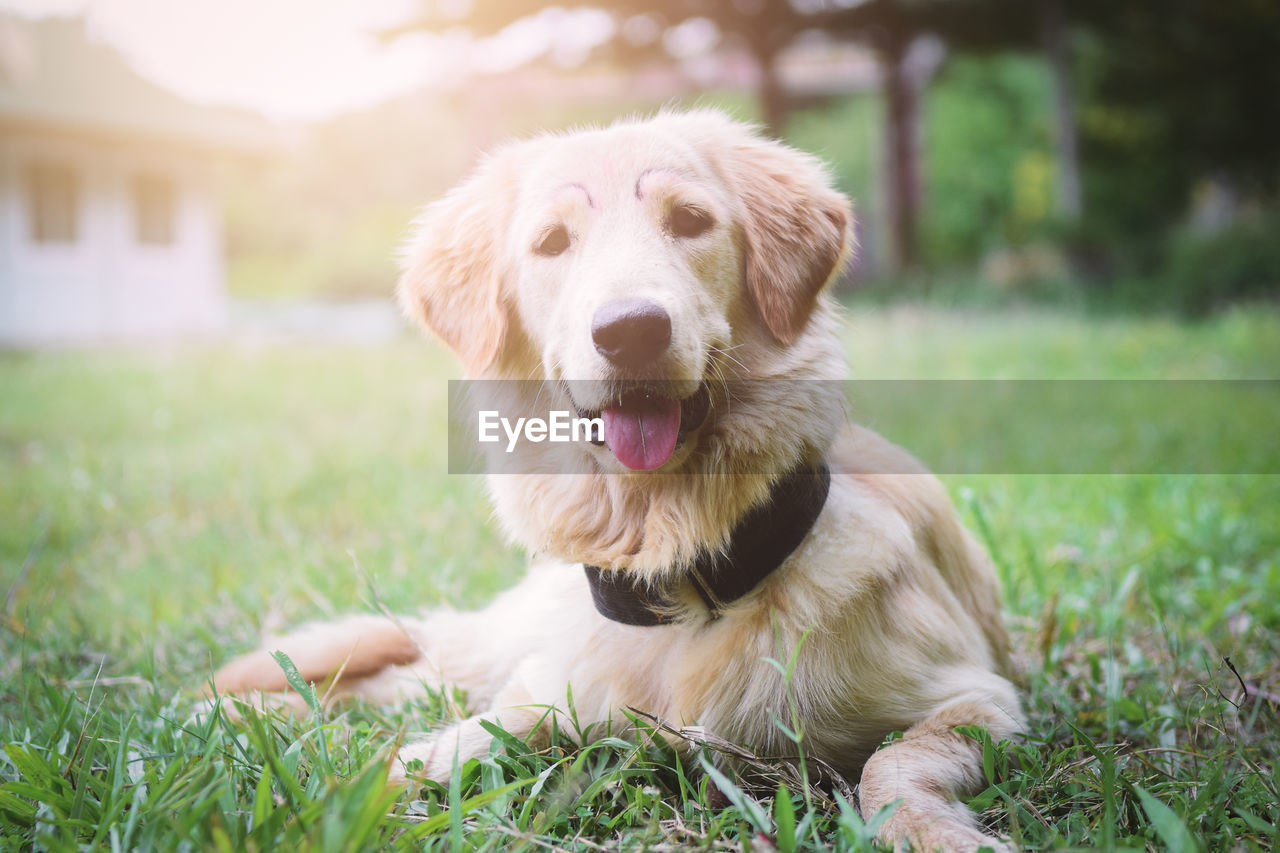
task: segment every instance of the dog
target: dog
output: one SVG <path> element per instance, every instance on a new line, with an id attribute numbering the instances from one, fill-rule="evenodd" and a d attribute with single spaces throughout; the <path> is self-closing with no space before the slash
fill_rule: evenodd
<path id="1" fill-rule="evenodd" d="M 570 688 L 579 725 L 628 731 L 632 708 L 673 724 L 693 724 L 762 755 L 794 754 L 796 747 L 770 717 L 798 713 L 806 754 L 858 784 L 860 810 L 868 817 L 897 802 L 879 835 L 920 850 L 1008 849 L 984 833 L 959 798 L 984 786 L 980 744 L 957 727 L 980 726 L 998 741 L 1019 732 L 1023 719 L 991 561 L 961 523 L 941 484 L 905 451 L 848 420 L 837 381 L 847 376 L 829 286 L 852 251 L 852 208 L 817 160 L 714 111 L 699 110 L 524 140 L 500 149 L 420 217 L 397 291 L 404 310 L 453 349 L 470 378 L 494 381 L 507 411 L 523 415 L 551 401 L 602 424 L 594 440 L 555 449 L 557 466 L 490 475 L 487 486 L 506 535 L 534 554 L 525 579 L 479 612 L 436 611 L 414 619 L 366 615 L 305 627 L 219 669 L 213 683 L 220 694 L 272 694 L 289 703 L 287 681 L 268 650 L 284 650 L 309 682 L 331 681 L 329 694 L 400 703 L 449 684 L 463 687 L 474 715 L 401 748 L 394 772 L 446 781 L 454 767 L 491 749 L 486 720 L 531 743 L 544 742 Z M 788 677 L 764 660 L 796 656 Z"/>

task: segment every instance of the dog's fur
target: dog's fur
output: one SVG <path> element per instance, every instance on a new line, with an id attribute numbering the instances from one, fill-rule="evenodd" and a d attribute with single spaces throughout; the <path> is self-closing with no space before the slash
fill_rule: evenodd
<path id="1" fill-rule="evenodd" d="M 592 313 L 609 300 L 638 293 L 662 305 L 671 318 L 671 346 L 655 369 L 683 397 L 708 384 L 713 413 L 657 472 L 628 472 L 606 447 L 581 446 L 575 458 L 582 475 L 491 475 L 489 489 L 506 532 L 537 555 L 524 581 L 479 612 L 436 611 L 416 620 L 363 616 L 302 629 L 222 668 L 214 679 L 222 693 L 286 692 L 286 681 L 266 649 L 284 649 L 309 681 L 338 677 L 330 693 L 405 702 L 428 686 L 461 685 L 476 714 L 403 749 L 397 767 L 420 758 L 425 776 L 442 781 L 459 762 L 488 753 L 491 740 L 479 721 L 494 720 L 519 738 L 546 738 L 549 706 L 564 706 L 570 684 L 579 722 L 626 729 L 628 706 L 675 723 L 693 723 L 765 755 L 795 752 L 769 716 L 787 716 L 789 690 L 802 720 L 807 752 L 859 783 L 860 808 L 866 816 L 901 798 L 881 834 L 923 849 L 971 850 L 990 843 L 957 797 L 982 785 L 981 748 L 956 726 L 981 726 L 999 740 L 1017 731 L 1023 719 L 1010 671 L 1008 640 L 998 616 L 998 584 L 986 556 L 960 523 L 940 484 L 902 451 L 868 430 L 846 424 L 833 382 L 752 382 L 728 400 L 715 392 L 735 380 L 822 380 L 845 376 L 833 303 L 823 291 L 851 250 L 851 210 L 815 160 L 704 110 L 519 142 L 491 156 L 471 179 L 425 211 L 399 288 L 403 306 L 455 350 L 471 378 L 547 380 L 552 393 L 579 394 L 568 380 L 612 380 L 619 375 L 591 346 Z M 804 543 L 753 591 L 713 618 L 679 573 L 700 550 L 721 548 L 738 518 L 766 497 L 777 475 L 822 459 L 832 471 L 829 499 Z M 641 628 L 610 621 L 593 609 L 581 562 L 671 586 L 681 617 L 673 624 Z M 676 204 L 695 204 L 714 224 L 694 237 L 677 237 L 663 224 Z M 553 255 L 530 250 L 555 225 L 563 226 L 569 249 Z M 802 646 L 789 684 L 764 658 L 783 658 Z M 600 408 L 601 399 L 573 399 L 580 409 Z M 877 751 L 887 733 L 906 735 Z"/>

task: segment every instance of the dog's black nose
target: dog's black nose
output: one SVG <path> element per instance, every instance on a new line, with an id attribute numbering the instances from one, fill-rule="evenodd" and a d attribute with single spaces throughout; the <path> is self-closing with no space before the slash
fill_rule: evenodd
<path id="1" fill-rule="evenodd" d="M 592 338 L 597 351 L 616 366 L 635 369 L 650 365 L 666 352 L 671 342 L 671 320 L 667 312 L 657 303 L 648 299 L 634 298 L 614 301 L 601 306 L 594 315 L 592 325 Z"/>

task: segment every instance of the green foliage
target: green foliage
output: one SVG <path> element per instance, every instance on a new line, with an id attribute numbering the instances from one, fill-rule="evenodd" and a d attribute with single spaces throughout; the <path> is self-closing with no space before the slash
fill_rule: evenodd
<path id="1" fill-rule="evenodd" d="M 859 219 L 867 220 L 875 217 L 880 189 L 875 180 L 880 173 L 882 108 L 877 98 L 869 96 L 858 96 L 843 99 L 823 108 L 797 112 L 788 123 L 786 141 L 800 149 L 815 154 L 829 165 L 837 186 L 854 200 L 855 214 Z"/>
<path id="2" fill-rule="evenodd" d="M 1243 202 L 1275 207 L 1280 189 L 1280 116 L 1265 107 L 1280 84 L 1280 68 L 1274 60 L 1280 43 L 1280 6 L 1272 2 L 1203 3 L 1196 0 L 1175 0 L 1160 4 L 1120 4 L 1096 0 L 1071 4 L 1069 13 L 1080 30 L 1074 43 L 1080 96 L 1079 127 L 1084 177 L 1086 220 L 1066 236 L 1082 272 L 1099 281 L 1128 277 L 1134 279 L 1124 296 L 1150 306 L 1167 304 L 1166 279 L 1189 275 L 1175 289 L 1173 301 L 1185 310 L 1202 311 L 1255 295 L 1254 285 L 1215 284 L 1200 278 L 1204 270 L 1183 273 L 1179 253 L 1214 253 L 1213 247 L 1178 246 L 1197 185 L 1211 179 L 1229 185 Z M 1243 233 L 1234 239 L 1251 242 Z"/>
<path id="3" fill-rule="evenodd" d="M 1217 233 L 1204 234 L 1181 232 L 1175 234 L 1167 265 L 1167 297 L 1170 303 L 1185 314 L 1202 315 L 1239 302 L 1263 299 L 1280 300 L 1280 209 L 1267 215 L 1247 218 Z"/>
<path id="4" fill-rule="evenodd" d="M 930 264 L 940 266 L 973 265 L 993 249 L 1023 244 L 1038 233 L 1053 216 L 1055 181 L 1047 73 L 1042 62 L 1019 55 L 954 58 L 927 91 L 923 111 L 924 132 L 923 143 L 925 202 L 921 236 L 924 254 Z"/>
<path id="5" fill-rule="evenodd" d="M 405 791 L 386 787 L 387 759 L 398 740 L 449 722 L 457 703 L 436 694 L 392 708 L 353 705 L 294 716 L 253 708 L 207 707 L 197 695 L 214 665 L 255 644 L 257 629 L 274 611 L 289 624 L 355 610 L 480 603 L 515 578 L 520 562 L 497 540 L 478 481 L 444 474 L 446 358 L 422 344 L 398 341 L 371 347 L 277 347 L 6 356 L 0 365 L 0 591 L 0 849 L 184 849 L 244 850 L 693 848 L 868 851 L 887 810 L 864 821 L 850 802 L 789 784 L 757 789 L 710 761 L 679 756 L 659 739 L 624 740 L 607 731 L 565 731 L 538 750 L 498 728 L 490 755 L 460 767 L 449 783 Z M 1272 476 L 964 476 L 945 477 L 968 525 L 991 551 L 1002 577 L 1010 622 L 1027 670 L 1028 735 L 1016 742 L 994 743 L 980 730 L 986 786 L 970 804 L 986 825 L 1028 849 L 1271 849 L 1277 844 L 1280 668 L 1280 478 Z M 853 308 L 845 344 L 860 375 L 869 378 L 1063 378 L 1272 377 L 1280 360 L 1280 317 L 1266 310 L 1234 311 L 1197 324 L 1037 313 L 945 315 L 917 308 Z M 786 707 L 776 716 L 802 748 L 805 736 Z M 793 649 L 778 649 L 777 678 L 790 671 Z"/>
<path id="6" fill-rule="evenodd" d="M 922 107 L 924 203 L 921 234 L 924 257 L 931 268 L 972 268 L 994 249 L 1023 245 L 1052 231 L 1055 165 L 1052 154 L 1047 75 L 1042 63 L 1030 58 L 1009 55 L 953 58 L 926 91 Z M 803 150 L 814 152 L 830 165 L 838 186 L 854 200 L 862 242 L 859 254 L 873 266 L 885 252 L 883 184 L 883 107 L 878 96 L 870 94 L 845 98 L 823 107 L 795 113 L 787 128 L 787 140 Z M 885 289 L 899 290 L 895 281 Z"/>
<path id="7" fill-rule="evenodd" d="M 1082 74 L 1092 115 L 1083 124 L 1086 159 L 1113 167 L 1107 174 L 1119 181 L 1128 167 L 1152 188 L 1165 190 L 1145 200 L 1147 213 L 1160 217 L 1163 201 L 1172 193 L 1183 206 L 1193 182 L 1210 175 L 1228 176 L 1244 190 L 1273 196 L 1280 178 L 1280 115 L 1265 106 L 1280 86 L 1280 68 L 1274 60 L 1280 41 L 1280 5 L 1273 2 L 1237 2 L 1207 3 L 1200 0 L 1172 0 L 1159 4 L 1119 4 L 1105 0 L 1084 0 L 1069 6 L 1071 19 L 1085 30 L 1079 44 Z M 1136 194 L 1130 200 L 1136 207 L 1144 200 Z"/>

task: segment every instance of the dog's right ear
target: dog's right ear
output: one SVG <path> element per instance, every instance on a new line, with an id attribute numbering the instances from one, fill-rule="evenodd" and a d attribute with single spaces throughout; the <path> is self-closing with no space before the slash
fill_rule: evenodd
<path id="1" fill-rule="evenodd" d="M 507 334 L 508 319 L 503 294 L 500 249 L 514 187 L 503 157 L 494 157 L 485 162 L 473 176 L 428 207 L 415 222 L 416 231 L 405 253 L 403 271 L 396 291 L 404 313 L 435 333 L 456 353 L 468 375 L 479 376 L 499 360 Z"/>
<path id="2" fill-rule="evenodd" d="M 720 170 L 730 188 L 740 200 L 745 258 L 745 285 L 766 327 L 778 343 L 791 344 L 807 325 L 821 291 L 835 278 L 853 246 L 851 202 L 833 187 L 824 167 L 817 159 L 784 144 L 758 135 L 753 129 L 715 110 L 697 110 L 666 115 L 662 119 L 678 130 L 682 138 L 702 147 Z"/>

